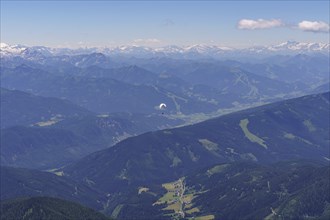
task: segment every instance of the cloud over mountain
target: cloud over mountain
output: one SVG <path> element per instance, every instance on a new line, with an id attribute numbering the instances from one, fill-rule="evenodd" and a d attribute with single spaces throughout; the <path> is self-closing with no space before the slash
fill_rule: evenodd
<path id="1" fill-rule="evenodd" d="M 298 28 L 301 30 L 311 32 L 329 32 L 329 24 L 325 22 L 321 21 L 309 21 L 303 20 L 305 21 L 301 21 L 298 25 Z"/>
<path id="2" fill-rule="evenodd" d="M 283 25 L 282 21 L 278 19 L 273 19 L 269 20 L 261 19 L 256 20 L 246 19 L 241 19 L 238 23 L 238 29 L 247 29 L 251 30 L 260 29 L 270 29 L 268 28 L 278 27 Z"/>
<path id="3" fill-rule="evenodd" d="M 300 30 L 308 32 L 321 33 L 328 33 L 329 31 L 329 24 L 325 22 L 321 21 L 310 21 L 304 20 L 298 23 L 297 25 L 291 26 L 283 22 L 279 19 L 270 19 L 272 20 L 260 19 L 255 20 L 249 19 L 242 19 L 238 22 L 237 27 L 239 29 L 253 30 L 260 29 L 268 29 L 282 26 L 290 28 L 296 28 Z"/>

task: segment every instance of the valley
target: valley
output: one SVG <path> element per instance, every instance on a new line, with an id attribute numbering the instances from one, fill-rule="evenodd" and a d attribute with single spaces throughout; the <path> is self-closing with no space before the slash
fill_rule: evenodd
<path id="1" fill-rule="evenodd" d="M 156 48 L 136 47 L 64 49 L 1 44 L 1 153 L 1 219 L 20 218 L 28 215 L 32 219 L 81 219 L 161 219 L 168 220 L 265 219 L 269 220 L 290 219 L 326 219 L 330 218 L 329 175 L 329 116 L 329 66 L 327 45 L 287 42 L 282 44 L 259 48 L 223 50 L 217 47 L 203 46 Z"/>

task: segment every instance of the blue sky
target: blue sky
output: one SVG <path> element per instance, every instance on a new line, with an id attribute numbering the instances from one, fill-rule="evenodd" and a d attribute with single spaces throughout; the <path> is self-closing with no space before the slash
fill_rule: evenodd
<path id="1" fill-rule="evenodd" d="M 264 45 L 275 44 L 289 40 L 293 40 L 305 42 L 318 42 L 329 43 L 329 1 L 156 1 L 34 1 L 1 1 L 1 41 L 9 44 L 42 45 L 56 47 L 107 46 L 126 45 L 130 44 L 150 46 L 208 44 L 236 47 L 246 47 L 256 45 Z"/>

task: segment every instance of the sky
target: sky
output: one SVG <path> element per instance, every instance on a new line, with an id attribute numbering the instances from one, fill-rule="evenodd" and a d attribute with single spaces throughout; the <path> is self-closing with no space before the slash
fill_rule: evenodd
<path id="1" fill-rule="evenodd" d="M 155 47 L 170 45 L 184 46 L 198 44 L 205 44 L 240 48 L 261 45 L 271 45 L 289 41 L 329 43 L 329 1 L 222 1 L 7 1 L 1 0 L 1 42 L 9 44 L 20 44 L 31 46 L 69 47 L 73 48 L 82 47 L 108 47 L 124 45 L 137 45 Z"/>

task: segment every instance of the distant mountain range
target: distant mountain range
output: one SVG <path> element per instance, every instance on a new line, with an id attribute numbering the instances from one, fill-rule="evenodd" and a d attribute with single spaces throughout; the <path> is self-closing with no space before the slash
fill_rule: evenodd
<path id="1" fill-rule="evenodd" d="M 164 83 L 154 84 L 140 84 L 136 85 L 128 83 L 111 78 L 111 72 L 103 77 L 102 72 L 94 71 L 89 72 L 91 76 L 84 76 L 84 70 L 79 70 L 79 72 L 74 72 L 68 71 L 64 76 L 39 69 L 32 68 L 28 66 L 23 65 L 13 69 L 1 68 L 1 76 L 2 86 L 12 89 L 17 89 L 43 96 L 62 98 L 67 99 L 91 111 L 99 113 L 120 112 L 147 113 L 158 113 L 157 108 L 161 101 L 168 104 L 167 112 L 180 112 L 187 113 L 216 111 L 218 109 L 216 103 L 211 103 L 206 100 L 200 100 L 195 97 L 190 97 L 185 94 L 176 94 L 161 87 Z M 126 72 L 126 80 L 133 82 L 139 83 L 134 71 Z M 151 76 L 147 71 L 143 70 L 140 75 L 147 81 L 152 81 L 155 77 L 158 78 L 156 74 Z M 120 75 L 123 77 L 124 73 Z"/>
<path id="2" fill-rule="evenodd" d="M 165 54 L 166 50 L 137 47 L 124 47 L 120 49 L 79 49 L 80 53 L 76 50 L 66 49 L 64 53 L 56 52 L 61 49 L 41 47 L 7 46 L 3 44 L 1 64 L 1 86 L 8 89 L 16 89 L 42 96 L 48 96 L 66 99 L 91 111 L 103 113 L 107 112 L 130 111 L 150 113 L 154 111 L 153 107 L 161 100 L 168 104 L 168 110 L 172 113 L 181 113 L 185 114 L 214 112 L 221 108 L 230 108 L 244 105 L 257 104 L 319 92 L 327 91 L 325 87 L 315 90 L 322 85 L 329 82 L 329 52 L 326 45 L 291 42 L 287 42 L 280 45 L 259 49 L 253 48 L 241 50 L 224 48 L 221 56 L 208 54 L 215 51 L 217 47 L 201 45 L 183 49 L 175 46 L 175 54 Z M 282 48 L 286 48 L 291 53 L 282 53 Z M 149 55 L 139 55 L 142 51 Z M 267 55 L 263 51 L 269 51 Z"/>
<path id="3" fill-rule="evenodd" d="M 277 45 L 267 46 L 260 46 L 241 49 L 201 44 L 183 47 L 175 46 L 169 46 L 154 48 L 139 46 L 123 46 L 113 47 L 91 48 L 81 48 L 77 49 L 61 48 L 53 48 L 41 46 L 34 46 L 30 47 L 22 45 L 9 45 L 1 42 L 0 55 L 6 57 L 10 57 L 19 56 L 28 59 L 35 59 L 52 56 L 72 55 L 96 53 L 102 53 L 108 56 L 122 56 L 145 57 L 143 58 L 152 57 L 170 57 L 194 59 L 195 58 L 219 58 L 240 56 L 249 55 L 261 55 L 288 54 L 311 53 L 320 52 L 325 54 L 329 54 L 329 44 L 319 43 L 308 43 L 289 41 Z"/>
<path id="4" fill-rule="evenodd" d="M 155 109 L 160 102 L 167 103 L 167 113 L 190 115 L 196 113 L 208 114 L 214 113 L 220 109 L 233 108 L 240 108 L 251 105 L 257 105 L 282 99 L 295 97 L 311 93 L 328 91 L 325 86 L 314 91 L 314 89 L 329 81 L 329 66 L 325 55 L 310 56 L 304 55 L 274 57 L 260 63 L 246 63 L 234 61 L 202 61 L 178 60 L 166 58 L 154 59 L 124 59 L 121 63 L 103 55 L 93 54 L 86 55 L 68 56 L 64 58 L 51 58 L 40 63 L 24 60 L 3 60 L 0 72 L 1 86 L 8 89 L 20 90 L 42 96 L 66 99 L 75 104 L 97 113 L 122 112 L 129 112 L 150 114 L 160 112 Z"/>

